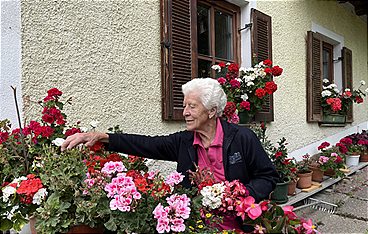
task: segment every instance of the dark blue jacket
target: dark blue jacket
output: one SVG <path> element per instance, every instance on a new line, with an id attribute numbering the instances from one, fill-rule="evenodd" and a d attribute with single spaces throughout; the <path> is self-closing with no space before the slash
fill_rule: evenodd
<path id="1" fill-rule="evenodd" d="M 278 175 L 272 163 L 263 148 L 256 135 L 250 129 L 233 124 L 230 124 L 222 120 L 221 123 L 224 131 L 223 150 L 223 161 L 225 177 L 228 181 L 239 179 L 247 188 L 252 196 L 258 201 L 266 199 L 274 188 L 278 179 Z M 193 145 L 194 133 L 190 131 L 184 131 L 164 136 L 148 136 L 129 134 L 109 134 L 109 143 L 108 150 L 154 159 L 173 161 L 177 161 L 177 171 L 185 175 L 184 181 L 182 183 L 185 187 L 190 187 L 190 183 L 188 174 L 188 170 L 195 170 L 194 164 L 197 164 L 198 159 L 196 150 Z"/>

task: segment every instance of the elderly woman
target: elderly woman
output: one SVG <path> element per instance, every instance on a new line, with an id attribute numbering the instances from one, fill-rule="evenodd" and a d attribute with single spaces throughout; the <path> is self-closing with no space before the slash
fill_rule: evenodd
<path id="1" fill-rule="evenodd" d="M 276 170 L 262 147 L 260 142 L 254 133 L 247 128 L 228 123 L 220 118 L 226 105 L 227 99 L 223 90 L 215 79 L 207 78 L 196 78 L 181 86 L 184 94 L 183 113 L 188 130 L 165 136 L 148 136 L 128 134 L 111 134 L 91 132 L 87 133 L 78 133 L 68 137 L 62 146 L 62 150 L 69 149 L 81 143 L 91 146 L 98 141 L 108 143 L 108 150 L 155 159 L 177 161 L 177 171 L 185 175 L 183 185 L 189 188 L 190 184 L 188 170 L 195 170 L 195 164 L 201 169 L 207 168 L 212 171 L 217 181 L 230 181 L 238 179 L 245 185 L 251 195 L 258 201 L 267 198 L 274 188 L 278 178 Z M 231 219 L 224 219 L 224 224 L 221 228 L 225 229 L 240 228 L 239 223 Z"/>

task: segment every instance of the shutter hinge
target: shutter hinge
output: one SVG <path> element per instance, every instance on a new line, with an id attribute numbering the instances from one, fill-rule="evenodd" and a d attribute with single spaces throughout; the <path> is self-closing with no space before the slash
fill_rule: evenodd
<path id="1" fill-rule="evenodd" d="M 239 32 L 248 28 L 251 28 L 252 27 L 252 23 L 247 23 L 249 24 L 245 24 L 244 28 L 239 29 L 238 32 Z"/>

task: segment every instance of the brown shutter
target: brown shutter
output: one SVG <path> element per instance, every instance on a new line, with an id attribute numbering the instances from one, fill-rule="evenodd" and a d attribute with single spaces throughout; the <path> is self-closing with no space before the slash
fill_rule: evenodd
<path id="1" fill-rule="evenodd" d="M 183 118 L 182 113 L 183 109 L 182 107 L 184 98 L 181 90 L 181 86 L 191 79 L 191 7 L 191 0 L 161 0 L 161 57 L 162 65 L 161 69 L 162 73 L 162 115 L 164 120 L 182 120 Z"/>
<path id="2" fill-rule="evenodd" d="M 251 43 L 251 47 L 252 51 L 251 51 L 253 58 L 253 64 L 257 63 L 266 59 L 272 60 L 272 38 L 271 17 L 253 8 L 251 12 L 252 24 L 252 30 L 251 34 L 252 36 Z M 265 103 L 260 111 L 255 114 L 255 120 L 260 121 L 264 121 L 269 122 L 274 120 L 273 101 L 273 95 L 271 95 L 266 98 Z"/>
<path id="3" fill-rule="evenodd" d="M 342 52 L 342 73 L 343 89 L 344 89 L 348 88 L 352 90 L 353 86 L 352 83 L 353 79 L 352 68 L 352 51 L 349 49 L 345 47 L 343 47 Z M 346 122 L 352 123 L 353 121 L 353 106 L 352 104 L 348 110 L 347 115 Z"/>
<path id="4" fill-rule="evenodd" d="M 308 30 L 307 37 L 307 122 L 318 122 L 322 120 L 321 94 L 322 90 L 322 42 L 319 38 L 314 35 L 316 34 Z"/>

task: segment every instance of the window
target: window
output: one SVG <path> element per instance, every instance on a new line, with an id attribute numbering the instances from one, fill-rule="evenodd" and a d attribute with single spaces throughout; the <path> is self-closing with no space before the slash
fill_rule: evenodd
<path id="1" fill-rule="evenodd" d="M 196 77 L 214 77 L 215 73 L 211 69 L 211 65 L 221 62 L 235 62 L 240 64 L 240 34 L 238 30 L 240 27 L 240 7 L 225 1 L 201 0 L 161 0 L 161 58 L 162 64 L 161 68 L 162 78 L 162 116 L 164 120 L 183 120 L 182 110 L 183 95 L 181 91 L 181 86 L 190 80 Z M 272 59 L 271 26 L 271 17 L 253 9 L 251 13 L 252 23 L 251 35 L 252 35 L 250 52 L 256 60 Z M 270 97 L 263 109 L 256 117 L 256 120 L 269 121 L 273 121 L 273 104 L 272 97 Z"/>
<path id="2" fill-rule="evenodd" d="M 219 4 L 214 4 L 208 1 L 200 0 L 197 3 L 197 24 L 191 26 L 196 27 L 197 31 L 196 36 L 197 52 L 193 50 L 194 58 L 198 63 L 193 65 L 197 67 L 195 77 L 214 77 L 215 73 L 211 70 L 211 66 L 220 62 L 239 62 L 238 53 L 238 34 L 237 30 L 239 27 L 239 23 L 238 25 L 240 11 L 239 7 L 235 6 L 224 1 Z"/>
<path id="3" fill-rule="evenodd" d="M 322 66 L 323 68 L 322 73 L 323 79 L 326 79 L 330 81 L 330 83 L 334 83 L 333 74 L 334 69 L 333 68 L 333 47 L 331 44 L 324 42 L 322 44 Z"/>
<path id="4" fill-rule="evenodd" d="M 333 83 L 342 84 L 339 89 L 352 88 L 352 52 L 347 48 L 343 47 L 340 52 L 336 53 L 337 49 L 341 45 L 336 41 L 326 36 L 316 32 L 308 31 L 307 36 L 307 122 L 318 122 L 322 121 L 321 95 L 323 83 L 323 79 L 327 79 Z M 353 122 L 352 106 L 347 113 L 347 122 Z M 336 80 L 335 75 L 339 76 L 341 80 Z M 336 66 L 341 62 L 341 66 Z"/>

